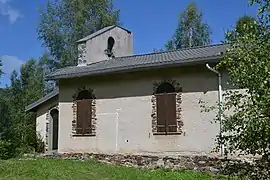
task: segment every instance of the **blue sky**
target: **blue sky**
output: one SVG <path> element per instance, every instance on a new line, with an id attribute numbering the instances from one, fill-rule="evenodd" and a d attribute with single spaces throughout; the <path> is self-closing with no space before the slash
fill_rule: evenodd
<path id="1" fill-rule="evenodd" d="M 37 38 L 37 27 L 39 19 L 39 9 L 45 6 L 47 0 L 0 0 L 0 57 L 3 61 L 3 70 L 5 74 L 0 81 L 2 87 L 9 83 L 9 76 L 13 69 L 18 69 L 28 59 L 32 57 L 36 58 L 40 57 L 44 50 L 41 43 Z M 152 52 L 154 48 L 163 48 L 165 43 L 171 38 L 177 26 L 178 16 L 191 1 L 189 0 L 115 0 L 115 6 L 120 9 L 120 18 L 122 25 L 134 33 L 134 47 L 135 53 L 143 53 Z M 204 12 L 204 21 L 210 25 L 212 33 L 211 38 L 213 43 L 219 43 L 224 37 L 225 30 L 230 28 L 234 25 L 236 20 L 244 14 L 256 16 L 256 7 L 248 8 L 248 0 L 195 0 L 198 6 Z"/>

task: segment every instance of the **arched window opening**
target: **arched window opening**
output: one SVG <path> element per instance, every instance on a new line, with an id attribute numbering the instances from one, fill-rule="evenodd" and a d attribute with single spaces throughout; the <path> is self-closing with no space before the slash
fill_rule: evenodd
<path id="1" fill-rule="evenodd" d="M 169 83 L 165 82 L 165 83 L 160 84 L 157 89 L 156 94 L 168 93 L 172 93 L 175 92 L 175 89 L 173 85 Z"/>
<path id="2" fill-rule="evenodd" d="M 113 37 L 109 37 L 107 43 L 107 49 L 105 51 L 106 54 L 109 58 L 114 57 L 113 50 L 113 46 L 114 48 L 115 41 Z"/>
<path id="3" fill-rule="evenodd" d="M 83 136 L 91 135 L 92 133 L 92 101 L 94 98 L 94 97 L 91 91 L 85 90 L 81 90 L 77 96 L 76 101 L 77 105 L 77 109 L 76 114 L 77 112 L 76 119 L 76 135 Z"/>
<path id="4" fill-rule="evenodd" d="M 58 134 L 59 118 L 59 111 L 56 109 L 54 109 L 50 111 L 50 113 L 52 120 L 52 150 L 57 150 L 58 148 Z"/>
<path id="5" fill-rule="evenodd" d="M 165 134 L 171 134 L 177 132 L 177 128 L 176 111 L 176 95 L 174 86 L 170 83 L 164 82 L 157 87 L 156 94 L 157 122 L 157 129 L 158 133 Z"/>
<path id="6" fill-rule="evenodd" d="M 76 99 L 77 100 L 94 99 L 93 98 L 93 96 L 91 92 L 87 90 L 84 90 L 80 91 Z"/>
<path id="7" fill-rule="evenodd" d="M 52 119 L 58 119 L 58 117 L 59 111 L 56 109 L 54 109 L 50 111 L 50 116 L 51 114 Z"/>

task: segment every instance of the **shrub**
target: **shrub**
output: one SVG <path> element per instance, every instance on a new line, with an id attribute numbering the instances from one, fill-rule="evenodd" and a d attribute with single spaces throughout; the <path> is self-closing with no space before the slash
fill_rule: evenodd
<path id="1" fill-rule="evenodd" d="M 41 136 L 39 132 L 36 136 L 36 146 L 35 151 L 38 153 L 44 153 L 45 151 L 45 142 L 44 142 L 42 137 Z"/>
<path id="2" fill-rule="evenodd" d="M 15 157 L 17 155 L 16 150 L 11 142 L 2 140 L 0 140 L 0 159 L 7 159 Z"/>

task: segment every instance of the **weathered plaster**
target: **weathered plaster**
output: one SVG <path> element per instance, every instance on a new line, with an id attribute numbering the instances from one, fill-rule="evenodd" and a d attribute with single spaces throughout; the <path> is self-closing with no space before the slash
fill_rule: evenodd
<path id="1" fill-rule="evenodd" d="M 41 137 L 44 142 L 45 146 L 45 151 L 48 152 L 50 148 L 49 144 L 50 132 L 49 134 L 50 128 L 50 110 L 52 110 L 54 108 L 58 108 L 58 97 L 56 97 L 43 104 L 39 107 L 37 111 L 36 126 L 36 130 L 38 134 L 40 134 Z"/>
<path id="2" fill-rule="evenodd" d="M 214 141 L 219 129 L 219 125 L 212 122 L 216 114 L 214 111 L 206 114 L 201 113 L 201 109 L 199 103 L 200 98 L 211 105 L 215 103 L 217 99 L 217 77 L 212 73 L 203 68 L 203 70 L 198 69 L 194 70 L 185 67 L 185 69 L 169 69 L 162 71 L 152 71 L 148 73 L 133 73 L 122 75 L 113 75 L 104 77 L 86 78 L 60 81 L 60 101 L 59 105 L 60 109 L 59 134 L 59 152 L 74 152 L 139 153 L 175 153 L 188 155 L 189 154 L 210 154 L 214 145 Z M 180 120 L 178 124 L 178 130 L 182 132 L 182 135 L 163 135 L 157 136 L 153 135 L 152 120 L 153 109 L 152 105 L 153 85 L 155 83 L 169 78 L 173 79 L 180 83 L 182 88 L 182 94 L 177 95 L 177 106 L 180 106 L 178 113 Z M 72 96 L 77 88 L 84 85 L 95 89 L 96 101 L 96 136 L 92 137 L 69 137 L 73 130 L 72 126 L 73 112 L 71 109 L 73 105 L 73 100 Z M 166 74 L 165 78 L 159 74 Z"/>
<path id="3" fill-rule="evenodd" d="M 117 57 L 133 55 L 133 34 L 126 31 L 120 28 L 116 27 L 98 36 L 91 39 L 86 42 L 86 56 L 84 56 L 86 60 L 86 64 L 89 64 L 109 59 L 105 53 L 104 51 L 107 49 L 108 37 L 113 37 L 115 41 L 115 42 L 114 46 L 112 50 L 114 54 L 115 57 Z M 85 49 L 83 47 L 84 51 L 85 53 Z"/>

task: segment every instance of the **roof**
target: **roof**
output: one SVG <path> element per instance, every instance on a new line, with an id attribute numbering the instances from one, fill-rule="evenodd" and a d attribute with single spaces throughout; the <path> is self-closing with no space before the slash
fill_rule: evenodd
<path id="1" fill-rule="evenodd" d="M 120 26 L 116 25 L 111 25 L 113 26 L 109 26 L 101 29 L 81 39 L 77 41 L 77 43 L 84 42 L 95 37 L 108 31 L 116 27 L 120 28 L 128 32 L 129 33 L 130 33 L 132 32 Z"/>
<path id="2" fill-rule="evenodd" d="M 223 44 L 219 44 L 215 45 L 203 46 L 199 47 L 187 48 L 178 50 L 145 54 L 130 56 L 126 56 L 98 62 L 90 64 L 86 66 L 72 66 L 64 68 L 57 70 L 46 77 L 47 80 L 53 80 L 58 79 L 79 77 L 86 76 L 93 76 L 109 74 L 114 73 L 118 73 L 131 72 L 143 70 L 148 69 L 168 67 L 174 67 L 190 65 L 196 65 L 206 63 L 216 62 L 222 57 L 222 53 L 226 51 L 227 45 Z"/>
<path id="3" fill-rule="evenodd" d="M 26 107 L 25 111 L 35 111 L 36 108 L 47 101 L 59 95 L 59 90 L 58 88 L 53 91 L 47 94 L 47 95 L 40 99 L 34 102 Z"/>

